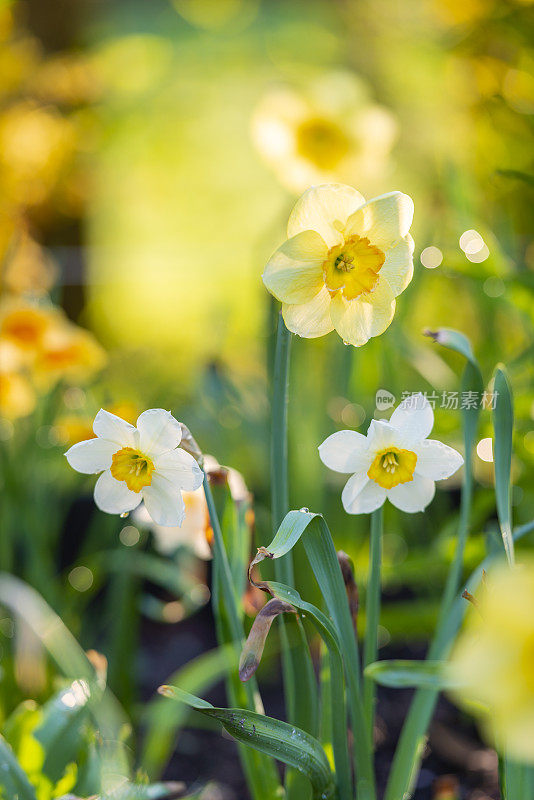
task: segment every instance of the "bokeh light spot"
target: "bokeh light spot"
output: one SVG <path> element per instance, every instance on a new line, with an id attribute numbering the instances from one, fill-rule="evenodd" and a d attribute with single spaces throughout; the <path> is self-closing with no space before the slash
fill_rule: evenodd
<path id="1" fill-rule="evenodd" d="M 480 440 L 477 446 L 476 450 L 478 457 L 482 460 L 486 462 L 493 462 L 493 450 L 492 439 L 489 437 Z"/>
<path id="2" fill-rule="evenodd" d="M 93 585 L 93 574 L 91 570 L 84 566 L 77 566 L 71 570 L 68 576 L 68 581 L 74 589 L 80 592 L 85 592 Z"/>
<path id="3" fill-rule="evenodd" d="M 443 260 L 443 255 L 441 250 L 435 246 L 426 247 L 421 253 L 420 259 L 423 266 L 428 269 L 434 269 L 440 266 Z"/>

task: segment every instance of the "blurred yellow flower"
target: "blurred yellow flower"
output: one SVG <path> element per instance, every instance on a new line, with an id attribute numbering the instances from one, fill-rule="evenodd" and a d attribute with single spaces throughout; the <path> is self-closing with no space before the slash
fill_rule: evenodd
<path id="1" fill-rule="evenodd" d="M 62 173 L 70 161 L 74 151 L 75 141 L 75 131 L 71 122 L 52 109 L 41 107 L 32 102 L 20 101 L 8 108 L 0 117 L 0 164 L 2 171 L 1 189 L 4 195 L 13 203 L 23 206 L 34 206 L 43 203 L 57 184 Z"/>
<path id="2" fill-rule="evenodd" d="M 23 361 L 20 349 L 10 342 L 0 340 L 0 417 L 11 420 L 26 416 L 33 411 L 36 401 L 35 393 L 27 376 L 23 371 Z"/>
<path id="3" fill-rule="evenodd" d="M 44 388 L 62 379 L 68 382 L 85 382 L 93 377 L 106 363 L 106 354 L 91 332 L 72 324 L 66 322 L 59 326 L 48 330 L 36 355 L 33 365 L 33 373 L 36 383 Z"/>
<path id="4" fill-rule="evenodd" d="M 280 182 L 298 194 L 311 184 L 322 183 L 340 179 L 349 182 L 356 182 L 365 189 L 373 189 L 386 170 L 388 158 L 396 133 L 395 119 L 390 111 L 369 101 L 365 84 L 355 75 L 348 72 L 333 72 L 323 76 L 311 84 L 304 93 L 289 87 L 276 88 L 267 93 L 256 110 L 252 122 L 253 139 L 259 152 L 274 170 Z"/>
<path id="5" fill-rule="evenodd" d="M 453 692 L 461 704 L 468 705 L 480 719 L 488 739 L 494 743 L 501 752 L 505 751 L 518 760 L 534 763 L 534 617 L 532 611 L 534 607 L 534 561 L 512 569 L 502 565 L 489 574 L 482 592 L 476 599 L 476 606 L 470 609 L 466 625 L 457 642 L 451 658 L 451 672 L 461 687 Z"/>
<path id="6" fill-rule="evenodd" d="M 272 255 L 262 276 L 265 286 L 282 304 L 283 317 L 289 330 L 303 337 L 312 338 L 324 335 L 335 329 L 346 343 L 361 347 L 372 337 L 382 334 L 392 321 L 395 309 L 395 299 L 407 286 L 413 275 L 413 241 L 409 233 L 413 215 L 413 201 L 405 194 L 395 191 L 366 202 L 357 190 L 342 184 L 330 184 L 310 188 L 297 202 L 288 220 L 287 241 Z"/>
<path id="7" fill-rule="evenodd" d="M 0 343 L 4 342 L 17 349 L 24 364 L 31 369 L 34 382 L 40 389 L 45 390 L 60 379 L 70 382 L 83 382 L 91 378 L 106 362 L 106 353 L 90 332 L 70 322 L 61 309 L 50 305 L 31 303 L 27 301 L 10 298 L 5 301 L 0 309 Z"/>
<path id="8" fill-rule="evenodd" d="M 32 294 L 42 294 L 50 290 L 56 280 L 57 271 L 53 262 L 47 255 L 41 246 L 29 235 L 25 227 L 21 226 L 13 228 L 1 221 L 0 226 L 0 252 L 2 256 L 0 264 L 0 281 L 3 287 L 13 295 Z"/>
<path id="9" fill-rule="evenodd" d="M 38 348 L 42 347 L 47 332 L 57 327 L 62 321 L 62 314 L 58 309 L 50 305 L 38 305 L 21 300 L 19 301 L 11 298 L 4 301 L 0 309 L 0 341 L 6 341 L 17 347 L 24 353 L 33 355 Z"/>
<path id="10" fill-rule="evenodd" d="M 63 446 L 70 446 L 95 437 L 92 427 L 93 418 L 72 414 L 59 416 L 54 426 L 54 432 L 57 443 Z"/>

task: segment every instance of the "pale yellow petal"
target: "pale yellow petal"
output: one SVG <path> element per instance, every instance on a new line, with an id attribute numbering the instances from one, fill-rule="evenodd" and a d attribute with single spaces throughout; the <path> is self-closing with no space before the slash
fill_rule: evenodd
<path id="1" fill-rule="evenodd" d="M 381 278 L 374 291 L 353 300 L 346 300 L 341 293 L 336 294 L 332 300 L 330 313 L 335 328 L 344 341 L 355 346 L 360 346 L 366 343 L 371 337 L 381 334 L 391 323 L 395 309 L 395 301 L 393 293 L 386 280 Z"/>
<path id="2" fill-rule="evenodd" d="M 409 234 L 393 247 L 387 250 L 385 254 L 385 262 L 381 269 L 380 274 L 386 278 L 396 297 L 405 290 L 412 279 L 413 275 L 413 261 L 414 243 L 412 238 Z"/>
<path id="3" fill-rule="evenodd" d="M 378 284 L 372 292 L 362 295 L 362 301 L 367 305 L 371 305 L 373 310 L 371 320 L 371 336 L 374 337 L 383 333 L 391 323 L 394 316 L 396 305 L 394 294 L 387 280 L 380 276 Z"/>
<path id="4" fill-rule="evenodd" d="M 273 255 L 267 264 L 263 276 L 265 287 L 279 300 L 286 303 L 305 303 L 313 299 L 323 284 L 323 263 L 327 257 L 328 249 L 320 235 L 314 231 L 308 230 L 300 233 L 287 240 Z"/>
<path id="5" fill-rule="evenodd" d="M 305 192 L 297 202 L 289 218 L 287 232 L 289 238 L 304 230 L 313 230 L 320 234 L 326 244 L 330 248 L 342 242 L 341 232 L 344 228 L 349 217 L 360 207 L 365 203 L 364 197 L 353 187 L 342 184 L 325 184 L 317 186 L 313 186 Z"/>
<path id="6" fill-rule="evenodd" d="M 345 234 L 347 236 L 356 234 L 368 238 L 371 244 L 385 251 L 408 234 L 413 218 L 414 208 L 413 201 L 408 195 L 395 191 L 370 200 L 348 218 Z"/>
<path id="7" fill-rule="evenodd" d="M 285 323 L 289 330 L 298 335 L 305 338 L 315 338 L 325 335 L 333 330 L 333 325 L 330 316 L 331 295 L 324 286 L 312 301 L 304 304 L 283 304 L 282 312 Z"/>

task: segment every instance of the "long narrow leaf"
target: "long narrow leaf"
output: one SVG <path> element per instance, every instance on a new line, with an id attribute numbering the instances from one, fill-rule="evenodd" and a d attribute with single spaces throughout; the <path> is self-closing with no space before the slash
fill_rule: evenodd
<path id="1" fill-rule="evenodd" d="M 0 796 L 8 798 L 18 798 L 18 800 L 36 800 L 36 796 L 33 789 L 20 765 L 14 755 L 13 752 L 2 736 L 0 736 Z"/>
<path id="2" fill-rule="evenodd" d="M 365 669 L 365 675 L 378 684 L 393 688 L 427 688 L 439 690 L 457 688 L 458 681 L 453 680 L 447 672 L 446 662 L 438 661 L 382 660 L 368 665 Z"/>
<path id="3" fill-rule="evenodd" d="M 164 686 L 159 689 L 161 694 L 181 703 L 185 703 L 209 717 L 219 720 L 227 731 L 239 741 L 265 753 L 302 772 L 311 782 L 315 798 L 333 798 L 334 788 L 333 776 L 325 753 L 320 743 L 308 733 L 289 724 L 254 712 L 238 709 L 217 708 L 203 700 L 175 687 Z"/>
<path id="4" fill-rule="evenodd" d="M 495 372 L 494 381 L 495 404 L 493 418 L 494 436 L 495 487 L 497 512 L 505 549 L 509 563 L 513 565 L 515 560 L 512 534 L 511 511 L 511 469 L 513 426 L 513 404 L 511 388 L 503 367 L 498 367 Z"/>
<path id="5" fill-rule="evenodd" d="M 359 655 L 342 574 L 330 532 L 322 516 L 305 510 L 289 512 L 284 519 L 271 544 L 260 548 L 251 565 L 251 569 L 266 558 L 276 559 L 288 552 L 301 538 L 309 561 L 341 642 L 350 704 L 350 711 L 354 736 L 354 753 L 356 765 L 358 799 L 363 800 L 375 797 L 375 783 L 369 739 L 365 733 L 365 721 L 361 695 Z"/>

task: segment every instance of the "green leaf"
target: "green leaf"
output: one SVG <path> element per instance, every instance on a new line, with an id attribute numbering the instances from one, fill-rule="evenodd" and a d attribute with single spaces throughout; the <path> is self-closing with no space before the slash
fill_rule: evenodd
<path id="1" fill-rule="evenodd" d="M 511 470 L 513 427 L 514 421 L 512 391 L 504 367 L 497 367 L 494 378 L 495 407 L 493 415 L 494 441 L 495 487 L 497 512 L 505 549 L 509 563 L 513 565 L 515 560 L 511 521 Z"/>
<path id="2" fill-rule="evenodd" d="M 0 793 L 1 800 L 11 800 L 16 797 L 19 800 L 36 800 L 35 793 L 24 772 L 18 763 L 10 747 L 2 736 L 0 736 L 0 768 L 1 772 Z"/>
<path id="3" fill-rule="evenodd" d="M 469 338 L 462 333 L 453 329 L 444 328 L 440 328 L 435 331 L 426 330 L 425 335 L 431 337 L 437 343 L 462 355 L 478 369 L 478 365 Z"/>
<path id="4" fill-rule="evenodd" d="M 83 740 L 81 727 L 87 716 L 88 711 L 86 705 L 88 698 L 89 685 L 81 681 L 76 681 L 69 687 L 59 692 L 42 707 L 42 722 L 35 728 L 34 736 L 43 746 L 45 757 L 43 771 L 53 783 L 57 783 L 62 777 L 68 764 L 77 761 L 76 757 Z"/>
<path id="5" fill-rule="evenodd" d="M 214 551 L 212 604 L 215 620 L 218 640 L 220 644 L 232 644 L 236 647 L 240 647 L 244 639 L 244 635 L 241 604 L 237 600 L 233 583 L 231 567 L 229 563 L 225 543 L 208 479 L 204 478 L 204 488 L 213 534 L 213 547 Z M 260 752 L 251 751 L 241 746 L 239 752 L 246 778 L 254 800 L 272 800 L 279 796 L 280 782 L 275 763 Z M 244 706 L 259 713 L 263 712 L 261 697 L 254 680 L 242 685 L 236 672 L 231 671 L 226 684 L 229 701 L 233 706 Z"/>
<path id="6" fill-rule="evenodd" d="M 344 663 L 349 699 L 349 709 L 355 734 L 354 739 L 354 750 L 357 778 L 357 792 L 359 800 L 366 800 L 375 796 L 374 775 L 369 739 L 365 734 L 365 722 L 362 704 L 358 649 L 342 574 L 330 532 L 322 516 L 303 509 L 298 511 L 291 511 L 286 515 L 270 546 L 260 548 L 250 567 L 250 573 L 254 566 L 266 558 L 277 559 L 286 554 L 301 538 L 309 561 L 340 640 Z"/>
<path id="7" fill-rule="evenodd" d="M 319 741 L 304 731 L 287 723 L 243 709 L 230 709 L 214 707 L 205 701 L 175 687 L 163 686 L 159 690 L 163 695 L 181 703 L 185 703 L 209 717 L 217 719 L 231 735 L 239 741 L 281 761 L 286 764 L 297 769 L 308 777 L 313 788 L 314 796 L 317 800 L 331 798 L 334 792 L 333 776 L 325 753 Z"/>
<path id="8" fill-rule="evenodd" d="M 334 722 L 331 730 L 332 744 L 335 766 L 337 787 L 340 800 L 352 800 L 352 785 L 350 765 L 347 744 L 347 711 L 345 701 L 343 663 L 340 644 L 336 629 L 329 618 L 315 606 L 303 600 L 295 589 L 276 582 L 268 582 L 268 586 L 273 595 L 301 610 L 311 621 L 326 645 L 328 651 L 330 675 L 329 688 L 329 697 L 323 697 L 323 705 L 328 705 Z"/>
<path id="9" fill-rule="evenodd" d="M 397 660 L 385 660 L 372 663 L 365 668 L 364 674 L 380 685 L 395 688 L 427 688 L 439 690 L 457 688 L 458 682 L 453 680 L 447 673 L 447 663 L 443 661 L 419 661 Z"/>
<path id="10" fill-rule="evenodd" d="M 109 780 L 110 786 L 121 785 L 130 774 L 129 753 L 124 742 L 123 731 L 128 729 L 128 721 L 123 711 L 110 691 L 101 687 L 93 666 L 83 650 L 57 614 L 53 611 L 35 590 L 14 576 L 0 572 L 0 605 L 5 606 L 14 616 L 22 618 L 42 643 L 63 674 L 72 680 L 86 681 L 90 690 L 90 697 L 88 707 L 97 729 L 102 744 L 99 748 L 100 772 Z"/>

